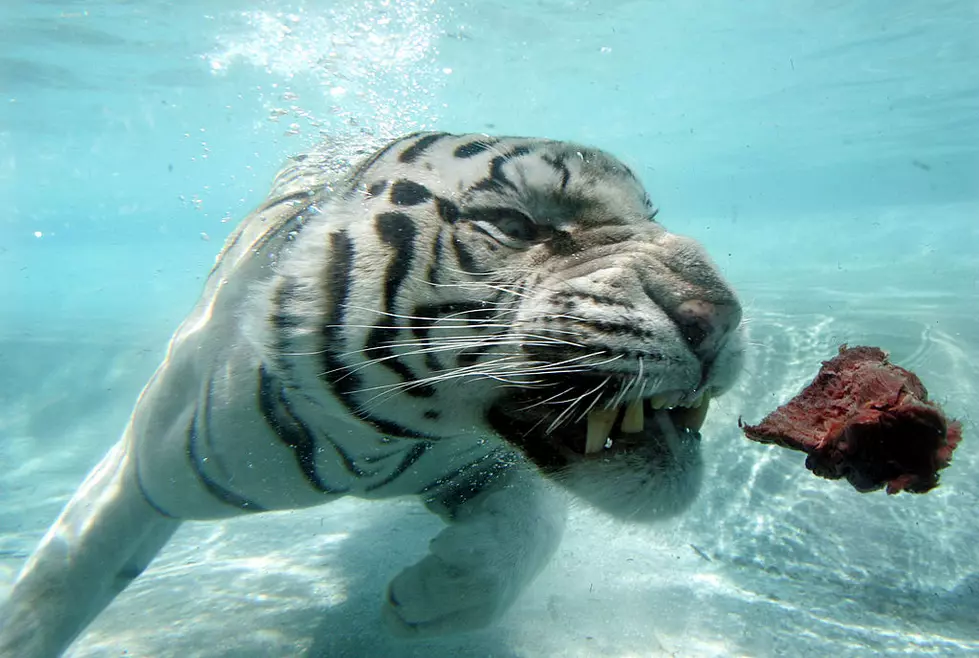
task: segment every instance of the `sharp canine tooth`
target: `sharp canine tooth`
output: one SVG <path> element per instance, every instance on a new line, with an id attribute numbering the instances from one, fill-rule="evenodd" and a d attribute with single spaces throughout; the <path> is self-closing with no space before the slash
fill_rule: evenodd
<path id="1" fill-rule="evenodd" d="M 644 427 L 644 419 L 643 400 L 640 398 L 630 403 L 625 412 L 621 425 L 621 429 L 623 433 L 638 433 L 643 431 Z"/>
<path id="2" fill-rule="evenodd" d="M 668 400 L 667 396 L 663 394 L 658 394 L 653 396 L 650 400 L 650 404 L 653 409 L 661 409 L 665 407 Z"/>
<path id="3" fill-rule="evenodd" d="M 601 451 L 604 447 L 620 410 L 616 408 L 611 409 L 602 409 L 589 412 L 588 416 L 585 454 L 592 454 Z"/>
<path id="4" fill-rule="evenodd" d="M 710 396 L 705 394 L 701 404 L 697 407 L 693 407 L 684 411 L 680 417 L 684 426 L 695 431 L 699 431 L 704 422 L 709 408 Z"/>
<path id="5" fill-rule="evenodd" d="M 654 421 L 659 425 L 663 439 L 667 446 L 670 453 L 675 456 L 679 454 L 680 440 L 675 424 L 666 411 L 657 411 L 654 415 Z"/>

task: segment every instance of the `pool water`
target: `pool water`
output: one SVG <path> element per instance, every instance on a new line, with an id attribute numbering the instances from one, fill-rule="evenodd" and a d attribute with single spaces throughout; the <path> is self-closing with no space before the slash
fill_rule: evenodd
<path id="1" fill-rule="evenodd" d="M 319 508 L 184 526 L 152 565 L 72 646 L 69 656 L 753 656 L 976 655 L 979 651 L 979 454 L 974 447 L 979 385 L 979 11 L 972 0 L 922 3 L 634 0 L 351 0 L 343 2 L 95 2 L 9 0 L 0 9 L 0 439 L 0 599 L 44 532 L 87 472 L 118 437 L 139 391 L 164 354 L 167 338 L 190 308 L 224 237 L 264 196 L 272 177 L 288 156 L 325 142 L 347 155 L 395 134 L 424 129 L 538 135 L 590 143 L 617 154 L 643 178 L 668 229 L 702 241 L 744 301 L 751 346 L 739 385 L 717 401 L 703 429 L 708 474 L 698 502 L 680 518 L 650 527 L 614 522 L 585 506 L 575 507 L 558 556 L 499 624 L 474 634 L 405 644 L 384 635 L 377 613 L 387 579 L 420 557 L 441 523 L 414 501 L 343 501 Z M 802 454 L 748 442 L 739 434 L 738 417 L 754 422 L 799 391 L 842 343 L 876 345 L 922 378 L 934 399 L 963 422 L 965 438 L 937 489 L 925 495 L 864 494 L 807 473 Z"/>

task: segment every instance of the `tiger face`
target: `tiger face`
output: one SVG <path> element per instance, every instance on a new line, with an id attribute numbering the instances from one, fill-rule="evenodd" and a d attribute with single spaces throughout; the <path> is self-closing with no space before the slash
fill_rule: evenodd
<path id="1" fill-rule="evenodd" d="M 701 478 L 700 429 L 711 400 L 732 386 L 742 363 L 741 307 L 735 295 L 696 241 L 669 233 L 659 222 L 643 186 L 625 165 L 601 151 L 556 141 L 431 133 L 396 141 L 362 164 L 322 212 L 332 216 L 321 243 L 328 244 L 330 265 L 316 272 L 307 299 L 316 299 L 318 326 L 326 327 L 321 377 L 359 416 L 382 432 L 438 442 L 460 436 L 501 438 L 573 492 L 621 518 L 652 519 L 676 513 L 693 501 Z"/>

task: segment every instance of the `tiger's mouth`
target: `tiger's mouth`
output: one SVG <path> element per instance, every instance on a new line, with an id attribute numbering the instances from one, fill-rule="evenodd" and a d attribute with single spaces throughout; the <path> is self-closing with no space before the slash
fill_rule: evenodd
<path id="1" fill-rule="evenodd" d="M 627 402 L 598 404 L 586 414 L 580 413 L 564 424 L 555 421 L 562 410 L 542 408 L 533 404 L 526 395 L 515 395 L 493 407 L 489 415 L 490 422 L 501 436 L 517 446 L 540 467 L 560 467 L 570 462 L 585 459 L 608 459 L 620 454 L 643 452 L 666 456 L 678 454 L 680 442 L 700 439 L 699 431 L 709 410 L 711 395 L 704 393 L 696 395 L 670 391 L 643 398 L 635 398 Z"/>
<path id="2" fill-rule="evenodd" d="M 709 396 L 700 396 L 688 406 L 678 404 L 667 406 L 668 396 L 654 396 L 653 398 L 635 399 L 627 405 L 592 410 L 588 413 L 583 441 L 580 432 L 575 432 L 562 442 L 575 452 L 586 456 L 599 455 L 607 451 L 628 450 L 642 447 L 651 440 L 661 439 L 668 446 L 680 432 L 698 434 L 705 420 L 710 401 Z"/>

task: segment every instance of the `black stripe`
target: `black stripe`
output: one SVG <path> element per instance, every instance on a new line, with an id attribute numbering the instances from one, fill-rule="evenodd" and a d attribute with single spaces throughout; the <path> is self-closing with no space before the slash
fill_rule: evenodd
<path id="1" fill-rule="evenodd" d="M 430 328 L 434 325 L 434 316 L 427 316 L 423 317 L 419 316 L 417 309 L 415 313 L 416 317 L 411 319 L 412 334 L 417 338 L 419 342 L 424 341 L 429 337 Z"/>
<path id="2" fill-rule="evenodd" d="M 517 189 L 516 185 L 508 179 L 502 169 L 505 164 L 510 160 L 509 156 L 502 155 L 492 158 L 490 165 L 490 171 L 487 178 L 482 179 L 470 187 L 469 192 L 482 191 L 502 191 L 503 187 L 516 191 Z"/>
<path id="3" fill-rule="evenodd" d="M 435 438 L 424 433 L 410 429 L 393 422 L 373 417 L 363 412 L 354 414 L 361 420 L 369 424 L 378 432 L 386 436 L 393 438 L 428 439 L 433 439 Z"/>
<path id="4" fill-rule="evenodd" d="M 379 455 L 365 455 L 361 458 L 364 462 L 369 463 L 378 463 L 389 459 L 394 456 L 401 454 L 401 450 L 394 451 Z"/>
<path id="5" fill-rule="evenodd" d="M 206 452 L 213 453 L 217 452 L 212 442 L 211 421 L 214 382 L 213 378 L 208 380 L 204 393 L 203 414 L 202 423 L 203 421 L 204 432 L 199 434 L 199 444 Z M 225 479 L 230 480 L 229 474 L 223 469 L 221 462 L 216 462 L 219 472 Z"/>
<path id="6" fill-rule="evenodd" d="M 411 146 L 401 153 L 398 160 L 403 163 L 411 163 L 421 157 L 428 148 L 436 142 L 448 136 L 448 133 L 441 132 L 427 135 L 419 139 Z"/>
<path id="7" fill-rule="evenodd" d="M 450 224 L 453 224 L 457 222 L 461 215 L 459 207 L 456 204 L 449 200 L 441 197 L 436 197 L 436 209 L 442 220 Z"/>
<path id="8" fill-rule="evenodd" d="M 361 410 L 354 393 L 362 387 L 362 380 L 339 356 L 344 350 L 343 324 L 345 320 L 344 308 L 349 297 L 352 280 L 352 271 L 355 255 L 353 243 L 346 231 L 339 231 L 330 235 L 330 251 L 323 277 L 326 308 L 322 333 L 324 345 L 323 354 L 324 371 L 320 377 L 326 380 L 334 394 L 353 416 L 367 423 L 380 433 L 394 437 L 417 438 L 429 438 L 424 434 L 382 419 L 373 418 Z"/>
<path id="9" fill-rule="evenodd" d="M 431 445 L 429 442 L 419 442 L 413 447 L 399 465 L 390 475 L 379 482 L 366 488 L 366 491 L 374 491 L 392 482 L 403 474 L 412 465 L 421 458 Z"/>
<path id="10" fill-rule="evenodd" d="M 418 133 L 413 133 L 392 141 L 360 163 L 347 179 L 348 188 L 345 194 L 345 198 L 351 198 L 356 193 L 370 169 L 383 157 L 397 145 L 420 134 Z"/>
<path id="11" fill-rule="evenodd" d="M 474 365 L 479 359 L 484 348 L 478 347 L 480 348 L 469 348 L 460 352 L 456 358 L 457 363 L 460 368 L 465 368 Z"/>
<path id="12" fill-rule="evenodd" d="M 418 306 L 412 314 L 417 318 L 441 318 L 449 316 L 457 317 L 461 320 L 473 320 L 484 321 L 492 319 L 499 310 L 480 300 L 474 301 L 460 301 Z M 412 326 L 426 324 L 430 326 L 431 322 L 412 319 Z M 459 322 L 452 322 L 452 325 L 461 326 Z"/>
<path id="13" fill-rule="evenodd" d="M 413 263 L 417 230 L 413 221 L 407 214 L 400 212 L 386 212 L 375 216 L 375 227 L 381 240 L 395 249 L 394 258 L 390 260 L 386 273 L 385 293 L 383 302 L 385 311 L 394 314 L 396 306 L 396 298 L 401 285 L 408 274 Z"/>
<path id="14" fill-rule="evenodd" d="M 286 309 L 289 300 L 295 296 L 299 288 L 298 284 L 294 279 L 286 278 L 281 281 L 274 291 L 272 297 L 272 309 L 269 314 L 269 320 L 277 332 L 292 329 L 299 327 L 301 323 L 297 317 L 289 313 Z"/>
<path id="15" fill-rule="evenodd" d="M 355 256 L 353 243 L 346 231 L 341 230 L 330 235 L 329 253 L 323 277 L 324 286 L 323 295 L 326 307 L 322 332 L 323 342 L 323 365 L 324 371 L 320 376 L 328 382 L 332 391 L 352 415 L 358 416 L 357 405 L 353 392 L 362 386 L 361 379 L 356 372 L 346 372 L 350 368 L 338 355 L 346 350 L 342 325 L 345 321 L 345 308 L 351 289 L 351 274 Z"/>
<path id="16" fill-rule="evenodd" d="M 618 298 L 610 296 L 597 294 L 578 290 L 572 291 L 558 291 L 551 294 L 548 299 L 550 303 L 561 306 L 570 312 L 572 310 L 575 303 L 581 300 L 588 300 L 600 306 L 610 306 L 619 307 L 631 310 L 635 308 L 635 304 L 631 301 L 625 298 Z"/>
<path id="17" fill-rule="evenodd" d="M 421 204 L 426 202 L 433 198 L 432 193 L 424 186 L 411 180 L 399 180 L 394 182 L 391 189 L 390 196 L 391 202 L 399 206 L 412 206 Z"/>
<path id="18" fill-rule="evenodd" d="M 561 182 L 560 187 L 561 191 L 565 191 L 570 180 L 570 171 L 567 166 L 565 159 L 562 157 L 544 155 L 540 158 L 548 164 L 552 166 L 561 177 Z"/>
<path id="19" fill-rule="evenodd" d="M 135 477 L 137 486 L 142 497 L 152 509 L 164 517 L 172 519 L 179 520 L 179 518 L 160 507 L 148 494 L 142 482 L 140 470 L 137 462 L 135 469 Z M 138 451 L 135 451 L 131 454 L 138 455 Z"/>
<path id="20" fill-rule="evenodd" d="M 186 453 L 195 474 L 208 492 L 218 500 L 230 506 L 249 512 L 258 512 L 267 511 L 263 507 L 216 483 L 204 471 L 200 456 L 197 452 L 197 443 L 200 438 L 198 427 L 199 409 L 195 411 L 187 432 L 187 444 Z M 209 394 L 205 403 L 205 417 L 207 417 L 207 409 L 209 405 Z M 204 427 L 205 433 L 208 427 Z"/>
<path id="21" fill-rule="evenodd" d="M 590 319 L 585 321 L 571 320 L 566 321 L 570 324 L 575 324 L 597 328 L 599 331 L 616 335 L 626 335 L 653 342 L 659 340 L 659 335 L 655 332 L 648 330 L 644 330 L 627 323 L 607 321 L 602 321 Z"/>
<path id="22" fill-rule="evenodd" d="M 667 363 L 670 359 L 665 355 L 647 348 L 639 349 L 611 348 L 585 342 L 579 347 L 570 348 L 562 346 L 543 345 L 525 345 L 523 349 L 529 359 L 543 361 L 552 363 L 576 357 L 580 357 L 581 353 L 587 350 L 601 351 L 607 358 L 617 358 L 636 359 L 640 357 L 648 361 Z M 545 336 L 556 333 L 545 329 L 536 332 Z"/>
<path id="23" fill-rule="evenodd" d="M 416 230 L 415 224 L 408 215 L 398 212 L 389 212 L 378 215 L 375 221 L 378 233 L 384 242 L 395 249 L 395 255 L 388 265 L 383 302 L 385 311 L 390 314 L 397 313 L 397 297 L 401 286 L 410 271 L 414 258 Z M 399 332 L 394 328 L 397 324 L 396 319 L 389 314 L 378 321 L 379 326 L 370 331 L 365 346 L 372 358 L 381 359 L 380 364 L 388 368 L 401 377 L 407 383 L 416 384 L 403 390 L 412 397 L 431 397 L 435 395 L 435 389 L 428 385 L 416 383 L 420 380 L 406 364 L 396 357 L 389 344 L 398 340 Z"/>
<path id="24" fill-rule="evenodd" d="M 316 470 L 316 460 L 317 444 L 311 429 L 298 418 L 289 406 L 283 387 L 266 370 L 264 366 L 259 367 L 258 401 L 260 410 L 268 426 L 285 445 L 292 449 L 300 469 L 311 486 L 318 491 L 328 494 L 346 494 L 350 489 L 339 489 L 331 487 L 324 482 Z M 347 470 L 355 476 L 362 477 L 368 474 L 360 470 L 346 452 L 341 449 L 333 440 L 324 434 L 323 438 L 334 448 Z"/>
<path id="25" fill-rule="evenodd" d="M 488 140 L 477 140 L 458 146 L 454 151 L 454 156 L 461 159 L 471 158 L 485 151 L 491 146 L 491 142 Z"/>
<path id="26" fill-rule="evenodd" d="M 469 273 L 480 274 L 484 273 L 483 269 L 477 264 L 474 257 L 461 239 L 457 237 L 453 237 L 453 247 L 458 262 L 461 269 Z"/>
<path id="27" fill-rule="evenodd" d="M 490 171 L 488 177 L 474 184 L 469 191 L 501 191 L 505 187 L 515 191 L 517 190 L 516 185 L 507 177 L 503 171 L 503 166 L 508 162 L 516 158 L 527 154 L 531 152 L 531 148 L 527 146 L 521 146 L 513 149 L 507 153 L 493 158 L 490 164 Z"/>
<path id="28" fill-rule="evenodd" d="M 439 283 L 439 268 L 442 260 L 443 242 L 443 229 L 440 227 L 434 241 L 426 278 L 428 282 L 434 285 Z"/>
<path id="29" fill-rule="evenodd" d="M 327 306 L 324 319 L 325 324 L 323 332 L 328 346 L 332 343 L 341 343 L 343 339 L 342 326 L 345 319 L 345 305 L 349 296 L 351 287 L 351 273 L 354 263 L 355 254 L 353 242 L 346 230 L 340 230 L 330 235 L 329 253 L 324 274 L 324 294 Z"/>
<path id="30" fill-rule="evenodd" d="M 301 326 L 301 321 L 288 310 L 290 300 L 296 296 L 299 286 L 295 280 L 288 278 L 282 280 L 273 292 L 271 302 L 272 307 L 269 316 L 269 322 L 272 328 L 272 351 L 277 370 L 286 373 L 291 373 L 293 366 L 293 361 L 286 356 L 292 352 L 289 339 L 291 331 Z"/>
<path id="31" fill-rule="evenodd" d="M 426 341 L 429 337 L 430 328 L 434 324 L 434 320 L 427 318 L 417 317 L 412 319 L 411 323 L 412 327 L 412 332 L 416 339 L 420 342 Z M 431 371 L 437 371 L 443 368 L 433 351 L 427 351 L 424 356 L 425 366 Z"/>
<path id="32" fill-rule="evenodd" d="M 380 359 L 379 364 L 388 368 L 398 375 L 409 386 L 401 390 L 411 397 L 427 398 L 432 397 L 437 393 L 431 385 L 419 383 L 420 379 L 406 364 L 396 357 L 390 343 L 398 341 L 402 332 L 394 327 L 395 323 L 391 317 L 381 320 L 384 326 L 375 327 L 369 333 L 365 346 L 372 359 Z"/>
<path id="33" fill-rule="evenodd" d="M 420 342 L 429 339 L 431 329 L 437 318 L 454 313 L 466 312 L 463 317 L 484 320 L 492 318 L 497 311 L 491 307 L 485 307 L 481 302 L 456 302 L 442 304 L 421 306 L 416 308 L 412 313 L 413 317 L 411 321 L 412 333 Z M 437 371 L 443 368 L 434 352 L 425 352 L 425 365 L 431 371 Z M 475 310 L 479 311 L 476 313 L 468 313 Z M 456 326 L 461 326 L 457 323 L 452 324 Z"/>
<path id="34" fill-rule="evenodd" d="M 424 500 L 426 505 L 436 504 L 444 508 L 451 519 L 455 518 L 460 506 L 482 493 L 493 480 L 509 470 L 505 459 L 496 451 L 485 454 L 447 475 L 441 476 L 418 491 L 416 495 L 429 495 Z M 487 467 L 482 465 L 488 458 L 494 461 Z"/>
<path id="35" fill-rule="evenodd" d="M 550 442 L 537 440 L 531 433 L 526 432 L 526 428 L 516 423 L 512 417 L 504 413 L 497 407 L 491 407 L 487 415 L 487 419 L 497 434 L 516 447 L 539 468 L 545 472 L 555 472 L 568 464 L 568 458 L 558 450 L 554 449 Z"/>

